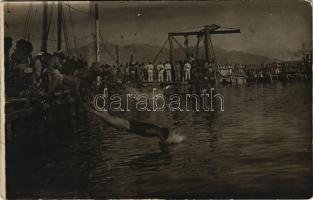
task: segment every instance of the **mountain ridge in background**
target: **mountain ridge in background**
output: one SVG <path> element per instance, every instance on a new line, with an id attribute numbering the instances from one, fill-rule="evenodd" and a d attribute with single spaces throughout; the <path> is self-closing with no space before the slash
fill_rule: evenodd
<path id="1" fill-rule="evenodd" d="M 145 44 L 129 44 L 131 45 L 118 46 L 119 56 L 119 63 L 123 63 L 130 62 L 131 58 L 131 55 L 133 55 L 133 62 L 152 62 L 160 51 L 161 47 L 160 46 Z M 275 62 L 280 61 L 277 59 L 255 54 L 239 51 L 233 51 L 235 50 L 228 51 L 224 49 L 218 47 L 214 47 L 215 54 L 217 59 L 217 62 L 222 64 L 227 63 L 233 63 L 254 64 L 270 62 Z M 100 63 L 116 64 L 116 46 L 108 43 L 100 46 Z M 93 44 L 88 44 L 78 48 L 78 52 L 86 58 L 94 59 L 94 52 L 95 52 Z M 184 51 L 180 48 L 175 48 L 173 51 L 173 60 L 185 60 L 185 55 Z M 164 47 L 158 57 L 156 62 L 169 60 L 169 49 L 166 47 Z M 203 57 L 203 49 L 202 47 L 198 52 L 202 52 L 199 57 Z M 191 53 L 194 48 L 193 47 L 189 47 Z"/>

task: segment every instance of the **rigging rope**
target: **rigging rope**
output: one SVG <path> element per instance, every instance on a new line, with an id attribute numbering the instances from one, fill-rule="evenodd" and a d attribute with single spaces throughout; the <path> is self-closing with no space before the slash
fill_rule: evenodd
<path id="1" fill-rule="evenodd" d="M 216 58 L 214 50 L 212 41 L 210 35 L 208 35 L 208 38 L 210 51 L 212 54 L 213 59 L 212 57 L 214 63 L 215 61 L 216 63 Z"/>
<path id="2" fill-rule="evenodd" d="M 154 64 L 163 50 L 166 45 L 169 41 L 167 37 L 166 39 L 162 46 L 160 50 L 156 56 L 153 61 L 153 65 Z"/>
<path id="3" fill-rule="evenodd" d="M 187 55 L 185 56 L 188 56 L 185 50 L 184 51 L 185 48 L 177 41 L 175 37 L 172 37 L 173 40 L 180 46 L 182 51 Z"/>
<path id="4" fill-rule="evenodd" d="M 70 20 L 72 31 L 74 42 L 74 46 L 77 57 L 79 53 L 78 52 L 77 44 L 76 37 L 74 29 L 74 26 L 72 16 L 71 10 L 72 9 L 68 8 L 69 12 Z"/>
<path id="5" fill-rule="evenodd" d="M 32 31 L 32 27 L 34 26 L 29 26 L 29 31 L 27 36 L 28 40 L 30 40 L 30 36 Z M 36 7 L 34 14 L 33 18 L 34 17 L 35 19 L 37 14 L 37 9 Z M 31 21 L 32 20 L 32 16 L 30 20 Z"/>
<path id="6" fill-rule="evenodd" d="M 198 39 L 196 44 L 193 48 L 192 53 L 193 51 L 193 55 L 196 55 L 196 60 L 199 52 L 198 53 L 199 48 L 199 45 L 202 39 L 201 35 L 199 35 L 197 39 Z"/>
<path id="7" fill-rule="evenodd" d="M 32 3 L 31 3 L 28 8 L 26 19 L 24 25 L 23 34 L 23 38 L 26 39 L 29 27 L 29 24 L 30 18 L 32 11 Z"/>
<path id="8" fill-rule="evenodd" d="M 70 53 L 69 48 L 69 44 L 68 35 L 66 23 L 65 16 L 65 14 L 62 20 L 63 27 L 63 31 L 65 43 L 66 45 L 65 44 L 67 53 L 68 54 Z"/>
<path id="9" fill-rule="evenodd" d="M 48 25 L 47 32 L 47 33 L 49 37 L 49 33 L 52 20 L 53 15 L 53 11 L 54 7 L 55 4 L 53 2 L 51 9 L 50 8 L 50 13 Z"/>
<path id="10" fill-rule="evenodd" d="M 190 28 L 180 29 L 179 32 L 184 31 L 193 31 L 198 30 L 203 28 L 203 26 L 198 27 Z"/>
<path id="11" fill-rule="evenodd" d="M 70 6 L 69 3 L 67 4 L 66 5 L 73 10 L 81 13 L 88 14 L 92 13 L 93 12 L 87 11 L 83 11 L 74 7 Z"/>
<path id="12" fill-rule="evenodd" d="M 235 28 L 233 28 L 221 26 L 219 24 L 220 28 L 221 28 L 233 30 L 237 29 Z"/>
<path id="13" fill-rule="evenodd" d="M 113 56 L 112 55 L 107 49 L 105 44 L 104 43 L 104 42 L 101 32 L 99 32 L 101 40 L 102 45 L 105 52 L 110 56 L 112 60 L 116 61 L 117 59 Z"/>
<path id="14" fill-rule="evenodd" d="M 84 36 L 83 36 L 77 39 L 78 40 L 86 40 L 84 39 L 89 38 L 92 36 L 90 35 L 86 35 Z M 36 38 L 41 38 L 41 36 L 37 35 L 32 35 L 29 37 Z M 55 42 L 57 42 L 57 39 L 48 39 L 48 41 Z M 65 43 L 65 41 L 61 41 L 64 43 Z"/>

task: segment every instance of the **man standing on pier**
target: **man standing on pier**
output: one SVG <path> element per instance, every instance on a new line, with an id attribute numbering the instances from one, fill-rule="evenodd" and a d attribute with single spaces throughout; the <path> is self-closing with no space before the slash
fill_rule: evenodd
<path id="1" fill-rule="evenodd" d="M 171 65 L 168 60 L 165 65 L 166 74 L 166 78 L 167 82 L 172 82 L 171 71 Z"/>
<path id="2" fill-rule="evenodd" d="M 147 67 L 148 75 L 148 81 L 149 83 L 153 82 L 153 70 L 154 68 L 151 62 L 149 62 L 149 64 L 145 67 Z"/>
<path id="3" fill-rule="evenodd" d="M 184 67 L 185 77 L 185 81 L 186 81 L 190 80 L 190 76 L 191 64 L 187 61 L 186 60 Z"/>
<path id="4" fill-rule="evenodd" d="M 161 61 L 157 66 L 158 76 L 158 81 L 159 83 L 164 82 L 164 66 Z"/>
<path id="5" fill-rule="evenodd" d="M 180 81 L 181 77 L 180 79 L 181 71 L 181 65 L 179 61 L 176 61 L 175 64 L 174 68 L 175 74 L 175 81 Z"/>

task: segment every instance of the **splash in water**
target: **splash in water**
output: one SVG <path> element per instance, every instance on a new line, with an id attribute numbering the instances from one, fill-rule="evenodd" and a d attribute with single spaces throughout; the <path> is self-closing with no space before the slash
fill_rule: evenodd
<path id="1" fill-rule="evenodd" d="M 171 132 L 170 133 L 166 141 L 167 144 L 177 144 L 183 142 L 186 138 L 187 137 L 179 133 L 177 129 L 173 129 L 169 131 Z"/>

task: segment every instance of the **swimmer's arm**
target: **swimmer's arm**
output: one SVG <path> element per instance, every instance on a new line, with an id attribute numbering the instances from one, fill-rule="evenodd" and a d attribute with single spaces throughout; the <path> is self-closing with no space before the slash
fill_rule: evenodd
<path id="1" fill-rule="evenodd" d="M 162 140 L 165 140 L 168 136 L 168 129 L 161 128 L 155 125 L 151 124 L 132 121 L 111 115 L 106 111 L 107 112 L 102 112 L 95 110 L 87 104 L 82 101 L 79 92 L 77 91 L 79 99 L 80 99 L 82 104 L 86 110 L 86 111 L 91 113 L 95 115 L 109 124 L 115 127 L 115 128 L 127 130 L 136 134 L 148 137 L 158 137 Z"/>
<path id="2" fill-rule="evenodd" d="M 91 113 L 92 113 L 97 116 L 103 120 L 116 128 L 121 129 L 131 130 L 130 129 L 130 124 L 128 120 L 111 115 L 107 112 L 100 112 L 90 108 L 88 108 L 87 111 Z"/>

